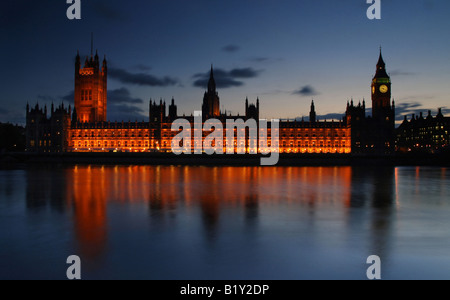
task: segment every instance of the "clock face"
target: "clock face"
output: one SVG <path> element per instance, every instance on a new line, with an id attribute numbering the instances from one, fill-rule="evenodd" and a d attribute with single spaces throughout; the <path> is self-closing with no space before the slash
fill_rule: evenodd
<path id="1" fill-rule="evenodd" d="M 372 86 L 372 94 L 375 94 L 375 86 Z"/>
<path id="2" fill-rule="evenodd" d="M 379 89 L 381 93 L 386 93 L 388 91 L 388 87 L 385 85 L 381 85 Z"/>

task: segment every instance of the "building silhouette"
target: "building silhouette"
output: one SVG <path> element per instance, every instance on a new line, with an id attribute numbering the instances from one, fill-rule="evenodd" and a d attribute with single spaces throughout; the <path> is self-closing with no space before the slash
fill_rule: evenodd
<path id="1" fill-rule="evenodd" d="M 170 130 L 175 119 L 183 118 L 188 121 L 194 133 L 195 115 L 179 116 L 174 98 L 168 107 L 163 99 L 158 102 L 150 99 L 149 106 L 149 122 L 107 122 L 107 62 L 105 57 L 101 69 L 98 55 L 87 57 L 82 68 L 78 52 L 75 61 L 75 108 L 67 107 L 62 104 L 56 109 L 52 106 L 49 118 L 46 106 L 42 108 L 37 104 L 32 110 L 27 104 L 27 122 L 26 135 L 27 151 L 36 152 L 153 152 L 157 151 L 170 152 L 172 139 L 180 132 Z M 282 153 L 365 153 L 388 154 L 395 151 L 395 110 L 394 101 L 391 102 L 391 83 L 380 49 L 380 54 L 372 84 L 372 116 L 366 116 L 365 102 L 354 105 L 353 101 L 348 102 L 344 117 L 338 121 L 318 121 L 314 100 L 312 101 L 308 120 L 296 120 L 281 119 L 279 123 L 279 141 L 274 140 L 272 145 L 272 124 L 269 120 L 267 129 L 268 147 L 275 146 Z M 245 114 L 232 115 L 220 110 L 220 100 L 215 81 L 213 67 L 211 66 L 210 77 L 205 91 L 201 108 L 203 122 L 212 118 L 222 123 L 224 129 L 227 120 L 258 121 L 260 116 L 260 102 L 259 98 L 252 104 L 245 98 Z M 254 153 L 262 150 L 258 142 L 253 143 L 248 139 L 248 128 L 244 129 L 234 128 L 235 132 L 234 145 L 236 153 L 240 149 L 247 153 Z M 247 137 L 244 142 L 240 142 L 237 138 L 237 130 L 245 130 Z M 203 140 L 212 132 L 202 131 Z M 223 130 L 224 142 L 226 139 L 226 130 Z"/>
<path id="2" fill-rule="evenodd" d="M 362 104 L 354 105 L 353 100 L 347 104 L 346 117 L 346 123 L 351 127 L 352 153 L 363 153 L 386 154 L 392 154 L 395 150 L 395 101 L 391 99 L 391 82 L 390 77 L 387 73 L 385 63 L 380 49 L 379 59 L 376 66 L 376 72 L 373 78 L 371 86 L 372 110 L 372 116 L 366 116 L 366 105 L 364 99 Z"/>
<path id="3" fill-rule="evenodd" d="M 426 119 L 421 112 L 417 117 L 414 113 L 409 121 L 407 116 L 405 116 L 404 120 L 400 126 L 396 129 L 397 139 L 397 146 L 399 151 L 404 152 L 429 152 L 433 153 L 449 149 L 450 141 L 450 117 L 444 117 L 440 108 L 439 107 L 437 115 L 434 118 L 429 110 Z"/>

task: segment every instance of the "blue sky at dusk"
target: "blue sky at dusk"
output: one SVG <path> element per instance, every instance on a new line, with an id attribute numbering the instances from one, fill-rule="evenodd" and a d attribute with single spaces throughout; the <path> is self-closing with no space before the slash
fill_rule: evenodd
<path id="1" fill-rule="evenodd" d="M 356 103 L 364 98 L 370 108 L 370 85 L 381 46 L 387 69 L 392 79 L 392 94 L 396 101 L 399 115 L 432 109 L 434 115 L 440 106 L 445 114 L 450 114 L 450 17 L 450 0 L 382 0 L 382 20 L 369 20 L 366 16 L 367 5 L 365 0 L 290 0 L 282 1 L 260 0 L 197 0 L 183 1 L 167 0 L 137 1 L 99 0 L 81 1 L 81 20 L 69 20 L 65 17 L 68 6 L 65 0 L 6 0 L 0 2 L 0 33 L 2 65 L 0 76 L 2 91 L 0 98 L 0 122 L 25 123 L 25 104 L 73 103 L 74 75 L 74 59 L 78 49 L 83 56 L 90 54 L 91 32 L 94 32 L 94 48 L 102 59 L 105 54 L 108 61 L 108 119 L 112 121 L 148 120 L 148 99 L 169 101 L 174 97 L 180 114 L 188 114 L 201 109 L 205 77 L 213 63 L 222 109 L 235 114 L 244 112 L 244 101 L 247 96 L 252 103 L 259 97 L 261 102 L 261 118 L 294 118 L 308 115 L 310 103 L 314 99 L 318 115 L 328 119 L 344 112 L 347 101 L 353 98 Z"/>

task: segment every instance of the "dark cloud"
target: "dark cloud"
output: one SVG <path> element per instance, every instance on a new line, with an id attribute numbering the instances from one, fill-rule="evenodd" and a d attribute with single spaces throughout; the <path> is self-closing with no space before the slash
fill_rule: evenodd
<path id="1" fill-rule="evenodd" d="M 117 9 L 119 8 L 114 7 L 114 4 L 110 1 L 103 1 L 97 0 L 92 2 L 92 7 L 94 12 L 99 16 L 107 20 L 114 21 L 123 21 L 128 19 L 128 17 L 124 14 L 123 10 Z"/>
<path id="2" fill-rule="evenodd" d="M 171 86 L 177 84 L 178 80 L 175 79 L 168 76 L 163 77 L 159 78 L 149 74 L 143 73 L 137 73 L 133 74 L 123 69 L 117 68 L 108 68 L 108 75 L 112 78 L 126 84 L 133 84 L 145 86 Z"/>
<path id="3" fill-rule="evenodd" d="M 331 113 L 323 115 L 319 115 L 318 114 L 317 119 L 322 120 L 330 120 L 328 121 L 335 120 L 342 120 L 344 114 L 334 113 Z"/>
<path id="4" fill-rule="evenodd" d="M 108 119 L 112 121 L 112 122 L 117 121 L 117 122 L 124 121 L 148 121 L 148 115 L 144 110 L 139 107 L 131 105 L 123 104 L 113 104 L 108 106 Z"/>
<path id="5" fill-rule="evenodd" d="M 2 108 L 0 108 L 0 114 L 6 114 L 4 115 L 9 114 L 10 111 L 6 109 Z"/>
<path id="6" fill-rule="evenodd" d="M 240 50 L 240 47 L 236 45 L 230 44 L 231 45 L 224 46 L 222 49 L 223 51 L 231 53 L 236 52 Z"/>
<path id="7" fill-rule="evenodd" d="M 110 91 L 109 90 L 107 94 L 108 98 L 108 104 L 121 104 L 125 103 L 132 104 L 141 104 L 145 102 L 143 100 L 139 98 L 135 98 L 131 97 L 129 90 L 125 88 L 119 88 L 121 89 L 117 89 Z"/>
<path id="8" fill-rule="evenodd" d="M 411 112 L 419 110 L 419 109 L 423 105 L 417 102 L 410 102 L 408 103 L 402 103 L 396 104 L 396 114 L 398 115 L 402 115 L 411 113 Z"/>
<path id="9" fill-rule="evenodd" d="M 407 102 L 403 103 L 400 103 L 396 104 L 396 120 L 401 121 L 405 118 L 403 117 L 407 115 L 408 119 L 411 119 L 412 115 L 420 116 L 420 113 L 422 113 L 424 117 L 428 116 L 428 111 L 431 111 L 432 116 L 433 116 L 437 115 L 439 107 L 432 108 L 428 108 L 424 107 L 421 103 L 417 102 Z M 450 109 L 447 107 L 440 107 L 442 110 L 443 115 L 450 114 Z"/>
<path id="10" fill-rule="evenodd" d="M 238 68 L 236 69 L 232 69 L 229 73 L 230 76 L 236 78 L 253 78 L 257 76 L 258 75 L 258 71 L 254 70 L 251 68 Z"/>
<path id="11" fill-rule="evenodd" d="M 134 66 L 134 68 L 140 71 L 150 71 L 152 68 L 151 67 L 144 64 L 138 64 Z"/>
<path id="12" fill-rule="evenodd" d="M 248 79 L 257 77 L 262 71 L 255 70 L 251 68 L 236 68 L 229 71 L 224 70 L 219 68 L 220 69 L 214 69 L 214 78 L 216 82 L 216 86 L 219 88 L 223 88 L 236 87 L 244 85 L 244 83 L 241 79 Z M 209 80 L 210 73 L 209 71 L 204 73 L 198 73 L 192 76 L 197 80 L 194 81 L 193 86 L 202 88 L 206 88 Z"/>
<path id="13" fill-rule="evenodd" d="M 416 75 L 415 73 L 401 70 L 396 69 L 398 70 L 394 70 L 390 72 L 390 75 L 393 76 L 411 76 Z"/>
<path id="14" fill-rule="evenodd" d="M 67 95 L 60 97 L 63 101 L 66 101 L 70 103 L 74 103 L 74 90 L 72 90 L 72 91 L 67 94 Z"/>
<path id="15" fill-rule="evenodd" d="M 43 95 L 39 94 L 37 97 L 37 98 L 39 101 L 48 102 L 54 102 L 58 101 L 53 97 L 48 95 Z"/>
<path id="16" fill-rule="evenodd" d="M 73 90 L 67 94 L 63 96 L 56 96 L 50 95 L 38 94 L 36 97 L 38 102 L 41 103 L 45 104 L 48 103 L 54 103 L 55 105 L 62 102 L 68 102 L 71 104 L 75 103 L 74 102 L 74 92 Z"/>
<path id="17" fill-rule="evenodd" d="M 132 97 L 130 91 L 126 88 L 123 87 L 118 89 L 108 91 L 108 118 L 112 121 L 139 121 L 148 120 L 148 114 L 142 108 L 136 105 L 145 103 L 142 99 Z"/>
<path id="18" fill-rule="evenodd" d="M 335 121 L 342 120 L 344 114 L 334 113 L 328 113 L 330 114 L 321 115 L 317 115 L 316 118 L 317 120 L 322 121 L 326 120 L 331 122 L 333 120 Z M 301 121 L 302 119 L 302 117 L 305 122 L 309 121 L 309 116 L 305 116 L 301 117 L 297 117 L 296 119 L 297 121 Z"/>
<path id="19" fill-rule="evenodd" d="M 309 96 L 313 96 L 318 95 L 318 93 L 311 85 L 307 85 L 300 88 L 300 89 L 293 92 L 293 94 L 295 94 L 299 95 L 303 97 Z"/>

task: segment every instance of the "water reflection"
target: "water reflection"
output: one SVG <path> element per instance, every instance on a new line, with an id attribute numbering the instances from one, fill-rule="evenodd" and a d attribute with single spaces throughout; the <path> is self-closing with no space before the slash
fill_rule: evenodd
<path id="1" fill-rule="evenodd" d="M 29 249 L 35 249 L 37 258 L 46 257 L 40 267 L 48 268 L 53 263 L 63 269 L 59 263 L 72 254 L 81 255 L 85 267 L 101 278 L 112 268 L 119 274 L 128 269 L 131 279 L 140 266 L 144 279 L 149 269 L 164 270 L 165 278 L 192 278 L 192 275 L 202 274 L 201 280 L 215 274 L 225 274 L 227 279 L 240 272 L 250 275 L 265 274 L 269 280 L 275 271 L 291 279 L 299 278 L 299 269 L 311 277 L 322 278 L 327 276 L 330 266 L 353 277 L 365 276 L 365 259 L 373 253 L 382 257 L 385 272 L 392 271 L 393 265 L 399 268 L 398 274 L 408 274 L 408 266 L 422 256 L 434 258 L 435 262 L 428 260 L 429 265 L 439 267 L 446 264 L 450 247 L 449 221 L 450 205 L 447 198 L 450 191 L 448 170 L 436 168 L 396 168 L 382 167 L 370 168 L 344 167 L 269 167 L 117 166 L 46 166 L 42 167 L 28 167 L 23 170 L 1 170 L 0 192 L 1 256 L 9 258 L 2 262 L 3 266 L 26 265 L 20 261 L 29 256 Z M 122 258 L 130 267 L 118 263 Z M 183 265 L 182 270 L 172 268 L 176 265 Z M 59 269 L 54 272 L 65 275 Z"/>
<path id="2" fill-rule="evenodd" d="M 107 180 L 108 176 L 105 171 L 104 167 L 89 167 L 76 167 L 72 169 L 66 169 L 65 176 L 66 195 L 65 200 L 73 207 L 75 235 L 79 245 L 82 256 L 89 260 L 94 261 L 100 258 L 104 253 L 107 240 L 107 202 L 108 190 L 113 189 L 111 182 Z"/>
<path id="3" fill-rule="evenodd" d="M 369 174 L 366 170 L 356 171 L 349 167 L 307 167 L 303 168 L 293 167 L 284 168 L 232 167 L 118 166 L 75 166 L 64 168 L 31 168 L 27 170 L 27 207 L 31 210 L 37 210 L 48 206 L 59 211 L 70 210 L 73 215 L 74 231 L 82 254 L 91 259 L 96 259 L 104 252 L 108 237 L 108 203 L 148 203 L 151 220 L 154 226 L 164 226 L 166 218 L 176 218 L 179 207 L 190 209 L 200 208 L 203 226 L 207 238 L 213 240 L 217 235 L 217 229 L 224 209 L 232 209 L 237 215 L 242 210 L 246 226 L 258 226 L 258 222 L 261 206 L 288 205 L 299 205 L 306 208 L 311 216 L 315 215 L 316 207 L 328 203 L 335 203 L 346 206 L 357 207 L 370 200 L 374 207 L 388 208 L 392 201 L 392 169 L 380 174 Z M 366 192 L 360 192 L 359 187 L 371 180 L 381 180 L 373 183 L 374 187 L 371 200 Z M 374 230 L 383 227 L 383 220 L 379 220 L 374 223 Z"/>
<path id="4" fill-rule="evenodd" d="M 396 184 L 397 182 L 395 177 L 396 169 L 389 167 L 368 168 L 353 168 L 352 178 L 350 207 L 349 220 L 349 230 L 360 232 L 360 228 L 367 228 L 368 234 L 363 236 L 370 237 L 366 247 L 367 255 L 377 255 L 383 258 L 384 262 L 388 262 L 393 229 L 396 220 L 395 211 L 395 200 L 397 191 Z"/>
<path id="5" fill-rule="evenodd" d="M 48 207 L 53 210 L 62 212 L 66 209 L 65 194 L 65 188 L 66 182 L 63 169 L 31 167 L 27 169 L 26 176 L 26 206 L 31 211 L 38 212 Z"/>

